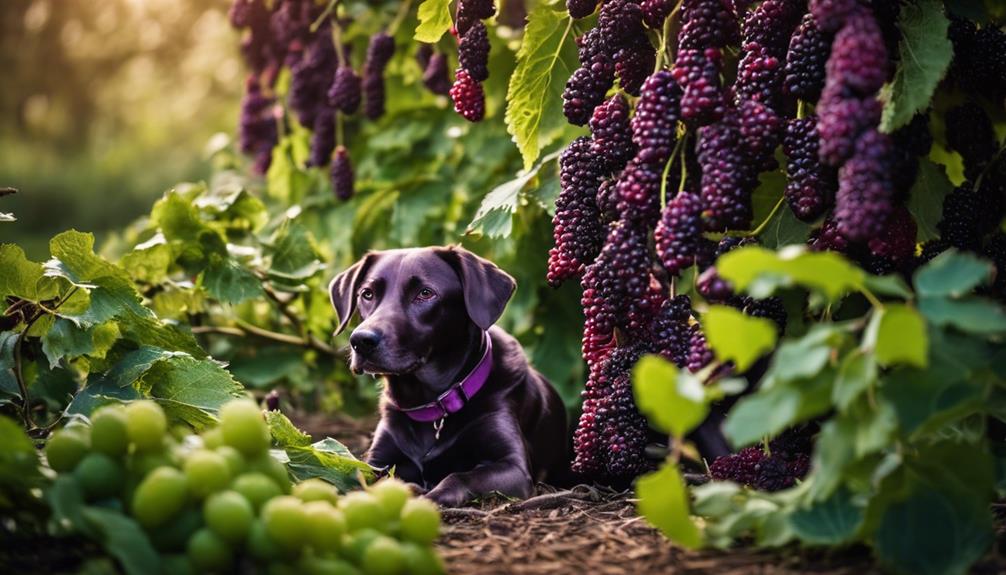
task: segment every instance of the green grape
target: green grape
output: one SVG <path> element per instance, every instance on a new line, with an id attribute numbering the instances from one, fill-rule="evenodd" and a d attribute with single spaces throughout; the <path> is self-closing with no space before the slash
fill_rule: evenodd
<path id="1" fill-rule="evenodd" d="M 137 487 L 132 499 L 132 514 L 143 527 L 152 528 L 163 524 L 178 513 L 186 502 L 188 495 L 188 487 L 185 475 L 179 470 L 169 467 L 160 467 L 151 472 Z"/>
<path id="2" fill-rule="evenodd" d="M 307 515 L 302 502 L 297 498 L 290 496 L 281 496 L 273 499 L 264 505 L 261 515 L 270 537 L 284 549 L 290 551 L 297 551 L 305 544 L 308 532 Z"/>
<path id="3" fill-rule="evenodd" d="M 203 514 L 209 528 L 225 540 L 231 543 L 237 543 L 243 540 L 247 535 L 255 516 L 253 507 L 245 498 L 235 491 L 224 491 L 209 496 L 203 506 Z"/>
<path id="4" fill-rule="evenodd" d="M 380 480 L 369 489 L 370 493 L 376 497 L 388 517 L 398 517 L 403 507 L 412 494 L 410 488 L 402 481 L 392 478 Z"/>
<path id="5" fill-rule="evenodd" d="M 94 450 L 113 457 L 123 456 L 128 450 L 129 440 L 127 426 L 127 419 L 124 409 L 118 405 L 102 407 L 94 413 L 91 419 L 91 443 Z"/>
<path id="6" fill-rule="evenodd" d="M 358 575 L 359 571 L 352 565 L 339 559 L 305 556 L 299 563 L 300 572 L 309 575 Z"/>
<path id="7" fill-rule="evenodd" d="M 304 481 L 294 486 L 293 491 L 293 495 L 306 502 L 315 501 L 328 501 L 329 503 L 336 504 L 338 500 L 338 493 L 334 486 L 320 479 L 312 478 Z"/>
<path id="8" fill-rule="evenodd" d="M 205 571 L 228 571 L 233 561 L 232 550 L 225 541 L 208 528 L 203 528 L 196 532 L 190 539 L 187 546 L 187 554 L 192 563 L 199 569 Z"/>
<path id="9" fill-rule="evenodd" d="M 291 493 L 292 484 L 289 475 L 285 466 L 267 453 L 252 460 L 249 460 L 247 466 L 248 471 L 263 473 L 272 479 L 280 488 L 283 493 Z"/>
<path id="10" fill-rule="evenodd" d="M 351 532 L 344 538 L 342 551 L 342 555 L 346 557 L 357 564 L 362 563 L 363 557 L 366 550 L 371 543 L 383 535 L 378 531 L 371 528 L 364 528 L 354 532 Z"/>
<path id="11" fill-rule="evenodd" d="M 246 542 L 246 547 L 251 555 L 255 558 L 261 561 L 271 561 L 279 558 L 283 555 L 283 551 L 278 545 L 270 536 L 264 523 L 261 519 L 257 519 L 252 522 Z"/>
<path id="12" fill-rule="evenodd" d="M 252 400 L 233 400 L 224 405 L 220 411 L 221 430 L 223 435 L 224 443 L 237 449 L 247 456 L 251 457 L 265 453 L 269 448 L 271 437 L 266 423 L 258 406 Z"/>
<path id="13" fill-rule="evenodd" d="M 205 449 L 216 449 L 224 445 L 224 442 L 222 432 L 219 427 L 202 432 L 201 436 Z"/>
<path id="14" fill-rule="evenodd" d="M 387 536 L 380 536 L 372 541 L 367 547 L 363 555 L 361 566 L 364 573 L 368 575 L 398 575 L 404 572 L 405 566 L 404 556 L 401 547 L 397 541 Z"/>
<path id="15" fill-rule="evenodd" d="M 128 437 L 138 450 L 155 450 L 162 447 L 167 429 L 167 419 L 161 407 L 151 400 L 138 400 L 128 404 L 125 409 Z"/>
<path id="16" fill-rule="evenodd" d="M 365 491 L 356 491 L 348 494 L 341 498 L 339 506 L 345 517 L 348 529 L 354 531 L 365 528 L 371 528 L 384 531 L 387 527 L 388 518 L 385 514 L 384 509 L 375 496 Z"/>
<path id="17" fill-rule="evenodd" d="M 439 535 L 440 521 L 439 511 L 435 503 L 426 499 L 412 499 L 407 501 L 402 510 L 399 527 L 401 536 L 406 540 L 425 545 L 431 544 Z"/>
<path id="18" fill-rule="evenodd" d="M 283 494 L 281 490 L 271 478 L 259 472 L 250 472 L 238 476 L 231 485 L 231 489 L 239 493 L 249 501 L 257 511 L 268 501 Z"/>
<path id="19" fill-rule="evenodd" d="M 86 498 L 90 501 L 116 496 L 124 486 L 125 473 L 123 467 L 119 462 L 105 454 L 96 452 L 86 455 L 77 466 L 74 473 L 85 494 Z"/>
<path id="20" fill-rule="evenodd" d="M 231 477 L 236 477 L 245 471 L 246 467 L 246 463 L 242 454 L 232 446 L 222 445 L 213 450 L 225 458 L 229 469 Z"/>
<path id="21" fill-rule="evenodd" d="M 160 450 L 158 451 L 144 452 L 132 454 L 128 463 L 129 469 L 135 476 L 144 477 L 160 467 L 174 467 L 174 458 L 166 451 Z"/>
<path id="22" fill-rule="evenodd" d="M 193 507 L 188 507 L 166 523 L 149 531 L 150 539 L 156 549 L 163 552 L 184 552 L 188 541 L 194 533 L 204 526 L 203 514 L 200 509 Z"/>
<path id="23" fill-rule="evenodd" d="M 341 545 L 341 541 L 346 529 L 345 519 L 340 511 L 335 508 L 328 501 L 312 501 L 304 505 L 309 529 L 309 541 L 317 552 L 337 551 Z"/>
<path id="24" fill-rule="evenodd" d="M 161 560 L 162 572 L 166 575 L 196 575 L 195 569 L 187 555 L 178 555 L 172 554 L 170 555 L 163 555 Z"/>
<path id="25" fill-rule="evenodd" d="M 401 545 L 405 566 L 405 571 L 411 575 L 443 575 L 447 572 L 440 558 L 435 551 L 428 547 L 423 546 L 410 542 L 404 542 Z"/>
<path id="26" fill-rule="evenodd" d="M 185 462 L 183 468 L 193 494 L 201 498 L 225 488 L 231 480 L 230 469 L 225 458 L 217 452 L 206 450 L 199 450 L 192 453 Z"/>
<path id="27" fill-rule="evenodd" d="M 86 455 L 90 447 L 90 443 L 88 435 L 82 431 L 80 427 L 66 428 L 54 434 L 48 441 L 45 447 L 46 457 L 51 468 L 55 471 L 62 473 L 71 472 Z"/>

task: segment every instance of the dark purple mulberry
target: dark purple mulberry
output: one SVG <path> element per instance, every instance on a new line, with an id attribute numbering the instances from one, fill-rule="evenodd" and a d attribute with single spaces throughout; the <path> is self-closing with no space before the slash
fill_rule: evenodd
<path id="1" fill-rule="evenodd" d="M 688 125 L 699 127 L 708 125 L 719 120 L 726 112 L 726 101 L 720 79 L 721 60 L 722 56 L 718 48 L 709 48 L 704 50 L 684 49 L 678 51 L 673 72 L 674 77 L 684 90 L 681 100 L 681 117 Z"/>
<path id="2" fill-rule="evenodd" d="M 963 185 L 944 197 L 942 218 L 938 225 L 941 239 L 957 249 L 973 251 L 979 249 L 981 237 L 979 224 L 983 207 L 980 202 L 978 196 L 973 190 L 970 184 Z"/>
<path id="3" fill-rule="evenodd" d="M 636 147 L 632 140 L 632 132 L 630 126 L 630 108 L 626 99 L 620 94 L 616 94 L 596 108 L 589 123 L 592 136 L 591 141 L 591 149 L 595 161 L 603 163 L 608 172 L 614 173 L 620 171 L 636 152 Z"/>
<path id="4" fill-rule="evenodd" d="M 838 167 L 848 159 L 854 151 L 856 142 L 864 132 L 878 125 L 882 114 L 882 104 L 874 98 L 859 99 L 855 98 L 843 98 L 836 94 L 830 94 L 827 87 L 818 107 L 818 133 L 820 140 L 819 152 L 821 161 L 827 165 Z"/>
<path id="5" fill-rule="evenodd" d="M 826 31 L 835 31 L 842 27 L 849 16 L 860 8 L 860 4 L 859 0 L 810 0 L 810 12 L 815 19 L 819 28 Z"/>
<path id="6" fill-rule="evenodd" d="M 738 107 L 739 119 L 739 126 L 745 151 L 751 160 L 762 170 L 770 170 L 776 167 L 777 163 L 774 157 L 775 150 L 779 144 L 782 136 L 783 120 L 773 109 L 759 102 L 751 100 L 743 100 Z"/>
<path id="7" fill-rule="evenodd" d="M 659 30 L 661 29 L 666 19 L 672 11 L 675 5 L 674 0 L 641 0 L 640 5 L 643 19 L 647 26 L 652 29 Z"/>
<path id="8" fill-rule="evenodd" d="M 317 116 L 313 129 L 310 145 L 310 165 L 319 167 L 328 165 L 336 143 L 335 124 L 334 114 L 331 110 L 325 109 Z"/>
<path id="9" fill-rule="evenodd" d="M 346 114 L 353 114 L 358 110 L 362 97 L 361 79 L 350 66 L 344 65 L 337 69 L 333 83 L 328 93 L 329 103 L 336 109 Z"/>
<path id="10" fill-rule="evenodd" d="M 836 199 L 835 216 L 842 234 L 851 241 L 864 242 L 882 232 L 892 209 L 892 189 L 890 169 L 891 142 L 889 137 L 875 130 L 870 130 L 861 136 L 857 143 L 853 157 L 844 164 L 839 172 L 839 189 Z"/>
<path id="11" fill-rule="evenodd" d="M 666 204 L 654 233 L 657 253 L 664 267 L 670 275 L 675 276 L 712 251 L 711 242 L 702 236 L 703 228 L 701 216 L 703 207 L 701 198 L 687 191 L 679 194 Z"/>
<path id="12" fill-rule="evenodd" d="M 446 55 L 442 53 L 437 53 L 432 55 L 423 72 L 423 82 L 427 89 L 435 94 L 447 96 L 449 93 L 451 86 L 448 69 L 448 64 Z"/>
<path id="13" fill-rule="evenodd" d="M 585 137 L 580 137 L 572 142 L 559 159 L 561 192 L 556 201 L 556 213 L 552 220 L 554 245 L 549 254 L 547 278 L 550 286 L 557 287 L 564 280 L 579 273 L 583 266 L 591 264 L 600 252 L 605 236 L 605 229 L 600 220 L 595 198 L 602 175 L 602 167 L 597 157 L 591 150 L 591 140 Z"/>
<path id="14" fill-rule="evenodd" d="M 597 75 L 590 68 L 578 68 L 568 80 L 563 93 L 563 112 L 570 124 L 582 126 L 588 122 L 595 108 L 603 102 L 606 93 L 613 83 L 613 76 L 607 77 Z"/>
<path id="15" fill-rule="evenodd" d="M 703 217 L 707 231 L 722 231 L 728 229 L 746 229 L 750 226 L 752 217 L 751 194 L 757 184 L 756 168 L 748 161 L 741 149 L 742 144 L 736 111 L 731 111 L 718 123 L 700 129 L 698 148 L 698 160 L 702 167 L 701 194 L 704 205 Z"/>
<path id="16" fill-rule="evenodd" d="M 785 93 L 812 103 L 817 101 L 824 86 L 826 75 L 826 65 L 831 49 L 831 37 L 820 30 L 811 14 L 807 14 L 791 38 L 784 69 L 784 79 L 783 86 Z"/>
<path id="17" fill-rule="evenodd" d="M 904 206 L 897 206 L 892 212 L 880 234 L 869 239 L 868 244 L 869 249 L 873 255 L 885 258 L 897 264 L 905 262 L 914 257 L 916 244 L 917 230 L 917 225 L 910 211 Z"/>
<path id="18" fill-rule="evenodd" d="M 364 67 L 363 82 L 363 91 L 365 96 L 364 111 L 367 118 L 376 119 L 383 115 L 385 110 L 385 96 L 384 73 L 386 67 L 394 53 L 395 46 L 394 39 L 386 33 L 382 32 L 372 35 L 369 41 Z"/>
<path id="19" fill-rule="evenodd" d="M 567 9 L 571 17 L 575 19 L 580 19 L 590 15 L 595 11 L 599 0 L 566 0 Z"/>
<path id="20" fill-rule="evenodd" d="M 874 94 L 882 87 L 888 76 L 888 56 L 881 30 L 872 14 L 867 10 L 859 10 L 850 17 L 835 37 L 826 67 L 828 82 L 840 82 L 846 96 L 854 95 L 866 97 Z"/>
<path id="21" fill-rule="evenodd" d="M 661 171 L 668 160 L 674 148 L 681 95 L 680 89 L 670 71 L 662 70 L 655 73 L 647 79 L 641 90 L 641 95 L 631 122 L 633 142 L 638 146 L 637 160 Z"/>
<path id="22" fill-rule="evenodd" d="M 461 39 L 458 48 L 459 65 L 468 72 L 471 78 L 479 82 L 485 81 L 489 75 L 488 65 L 490 48 L 490 44 L 486 27 L 481 21 L 476 21 Z"/>
<path id="23" fill-rule="evenodd" d="M 682 26 L 678 35 L 679 49 L 694 49 L 703 50 L 707 48 L 723 48 L 736 42 L 739 37 L 739 20 L 728 0 L 684 0 L 681 9 Z"/>
<path id="24" fill-rule="evenodd" d="M 760 447 L 747 447 L 734 454 L 719 457 L 710 466 L 710 475 L 717 481 L 732 481 L 744 485 L 750 485 L 757 481 L 759 465 L 765 458 L 765 454 Z"/>
<path id="25" fill-rule="evenodd" d="M 254 156 L 254 172 L 264 174 L 268 169 L 271 160 L 272 150 L 278 141 L 278 130 L 274 99 L 266 97 L 262 92 L 258 79 L 252 75 L 246 83 L 246 91 L 241 103 L 238 140 L 240 149 L 242 153 Z"/>
<path id="26" fill-rule="evenodd" d="M 618 210 L 621 218 L 639 222 L 651 227 L 659 217 L 662 168 L 641 162 L 638 154 L 628 164 L 622 172 L 617 182 Z"/>
<path id="27" fill-rule="evenodd" d="M 354 192 L 354 175 L 353 170 L 348 152 L 342 145 L 336 148 L 335 155 L 331 167 L 331 179 L 334 191 L 337 198 L 344 201 L 350 199 Z"/>
<path id="28" fill-rule="evenodd" d="M 656 52 L 645 35 L 641 35 L 634 41 L 622 47 L 615 53 L 614 60 L 615 64 L 614 69 L 620 85 L 623 90 L 631 95 L 638 96 L 645 80 L 651 73 L 655 65 L 656 57 Z"/>
<path id="29" fill-rule="evenodd" d="M 836 175 L 832 169 L 822 165 L 819 158 L 819 141 L 816 130 L 817 120 L 814 116 L 809 118 L 789 120 L 783 139 L 783 149 L 788 159 L 787 166 L 788 179 L 785 190 L 787 201 L 795 216 L 802 221 L 813 221 L 823 214 L 833 201 L 837 185 Z"/>
<path id="30" fill-rule="evenodd" d="M 713 362 L 715 358 L 713 352 L 708 346 L 707 341 L 699 325 L 695 323 L 692 327 L 689 342 L 689 350 L 687 358 L 687 369 L 694 373 L 698 372 Z"/>

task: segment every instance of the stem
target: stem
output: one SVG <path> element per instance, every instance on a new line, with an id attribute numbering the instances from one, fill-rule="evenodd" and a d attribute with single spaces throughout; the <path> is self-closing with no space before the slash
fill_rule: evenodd
<path id="1" fill-rule="evenodd" d="M 254 336 L 268 341 L 316 350 L 329 355 L 338 356 L 338 350 L 322 342 L 311 336 L 304 338 L 288 335 L 257 327 L 237 318 L 235 322 L 240 327 L 216 326 L 197 326 L 192 328 L 192 334 L 210 334 L 240 337 Z"/>
<path id="2" fill-rule="evenodd" d="M 336 20 L 332 26 L 332 33 L 333 41 L 337 55 L 338 64 L 341 67 L 347 64 L 341 39 L 341 28 Z"/>
<path id="3" fill-rule="evenodd" d="M 799 100 L 798 99 L 797 118 L 802 120 L 805 116 L 805 103 L 803 99 Z"/>
<path id="4" fill-rule="evenodd" d="M 879 310 L 883 310 L 884 306 L 882 302 L 867 288 L 865 286 L 860 289 L 860 291 L 864 296 L 873 306 Z"/>
<path id="5" fill-rule="evenodd" d="M 686 186 L 687 174 L 686 149 L 682 145 L 680 152 L 680 158 L 681 172 L 679 180 L 678 194 L 681 194 L 684 190 Z M 688 136 L 686 131 L 680 138 L 679 142 L 685 140 Z"/>
<path id="6" fill-rule="evenodd" d="M 660 191 L 660 195 L 661 209 L 665 208 L 667 203 L 666 191 L 667 183 L 667 177 L 674 160 L 682 146 L 683 139 L 679 139 L 676 144 L 674 149 L 666 162 L 662 172 Z"/>
<path id="7" fill-rule="evenodd" d="M 785 200 L 785 196 L 782 196 L 777 202 L 766 218 L 760 223 L 758 227 L 753 230 L 747 232 L 733 233 L 728 233 L 723 235 L 731 235 L 737 237 L 754 237 L 760 235 L 775 216 Z"/>
<path id="8" fill-rule="evenodd" d="M 390 36 L 394 36 L 399 26 L 409 12 L 413 0 L 406 0 L 400 4 L 399 10 L 396 14 L 394 19 L 388 28 L 388 33 Z"/>
<path id="9" fill-rule="evenodd" d="M 343 112 L 336 111 L 335 117 L 336 127 L 337 145 L 344 146 L 344 129 Z"/>
<path id="10" fill-rule="evenodd" d="M 32 418 L 30 402 L 26 383 L 23 376 L 22 348 L 28 333 L 33 325 L 40 319 L 46 315 L 53 313 L 62 305 L 77 291 L 79 287 L 75 286 L 50 309 L 42 308 L 27 321 L 24 328 L 17 338 L 13 352 L 15 364 L 14 374 L 22 399 L 22 417 L 26 429 L 32 429 L 36 427 Z"/>
<path id="11" fill-rule="evenodd" d="M 329 17 L 336 8 L 340 0 L 331 0 L 326 8 L 318 18 L 311 24 L 310 29 L 312 33 L 317 31 L 317 29 L 321 26 L 325 19 Z"/>

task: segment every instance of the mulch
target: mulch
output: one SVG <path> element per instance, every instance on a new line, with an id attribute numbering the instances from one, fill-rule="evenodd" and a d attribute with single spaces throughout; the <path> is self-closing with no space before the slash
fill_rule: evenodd
<path id="1" fill-rule="evenodd" d="M 443 530 L 437 545 L 451 575 L 489 575 L 504 574 L 527 575 L 562 574 L 590 575 L 704 574 L 729 575 L 784 575 L 808 573 L 834 575 L 869 575 L 882 572 L 872 561 L 868 551 L 861 547 L 837 551 L 790 548 L 769 552 L 740 547 L 726 551 L 713 550 L 691 551 L 674 546 L 637 514 L 632 492 L 584 485 L 565 490 L 539 484 L 531 498 L 519 501 L 498 497 L 485 498 L 463 508 L 442 510 Z M 290 417 L 300 427 L 317 439 L 327 436 L 337 439 L 361 457 L 369 445 L 376 419 L 355 419 L 340 415 L 294 414 Z M 978 572 L 997 573 L 1002 566 L 998 564 L 990 570 L 978 568 Z"/>

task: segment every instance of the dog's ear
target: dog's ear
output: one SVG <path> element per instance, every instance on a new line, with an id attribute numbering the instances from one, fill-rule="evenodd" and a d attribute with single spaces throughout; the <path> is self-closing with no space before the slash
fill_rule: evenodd
<path id="1" fill-rule="evenodd" d="M 339 323 L 335 332 L 337 334 L 342 332 L 349 322 L 356 308 L 357 302 L 357 294 L 360 284 L 376 258 L 376 254 L 371 252 L 366 255 L 332 280 L 329 286 L 330 300 L 338 315 Z"/>
<path id="2" fill-rule="evenodd" d="M 517 287 L 514 278 L 489 261 L 474 254 L 464 248 L 452 246 L 437 250 L 438 255 L 454 268 L 461 280 L 465 305 L 469 316 L 475 324 L 484 330 L 493 325 L 502 314 L 506 305 Z"/>

